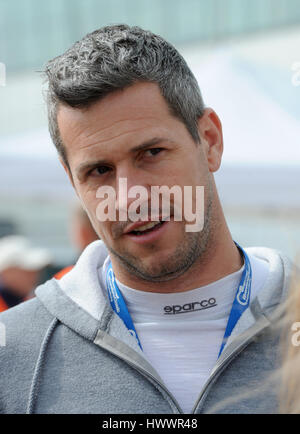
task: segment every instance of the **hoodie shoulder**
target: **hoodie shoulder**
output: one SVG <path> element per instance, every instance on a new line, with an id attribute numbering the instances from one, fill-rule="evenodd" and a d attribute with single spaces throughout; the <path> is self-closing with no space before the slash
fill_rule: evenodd
<path id="1" fill-rule="evenodd" d="M 268 262 L 269 266 L 269 273 L 266 281 L 262 289 L 258 295 L 258 299 L 265 313 L 271 313 L 275 307 L 285 302 L 287 298 L 291 288 L 292 279 L 296 276 L 300 279 L 300 274 L 299 270 L 289 257 L 283 253 L 274 249 L 262 247 L 251 247 L 246 249 L 248 253 L 253 255 Z"/>
<path id="2" fill-rule="evenodd" d="M 22 330 L 24 331 L 28 328 L 33 329 L 39 324 L 43 323 L 47 324 L 52 319 L 38 299 L 35 297 L 27 301 L 20 303 L 20 304 L 5 311 L 0 314 L 0 323 L 5 324 L 6 327 L 9 327 L 11 334 L 15 334 Z"/>
<path id="3" fill-rule="evenodd" d="M 43 337 L 53 318 L 53 317 L 45 308 L 39 300 L 35 297 L 1 313 L 0 316 L 1 341 L 0 350 L 0 360 L 1 372 L 5 359 L 9 365 L 9 363 L 15 364 L 15 360 L 20 361 L 19 368 L 20 370 L 23 363 L 21 361 L 30 351 L 34 351 L 35 347 L 40 345 Z M 17 358 L 19 354 L 20 359 Z"/>
<path id="4" fill-rule="evenodd" d="M 1 375 L 0 383 L 5 376 L 11 374 L 15 375 L 25 367 L 27 363 L 39 349 L 44 336 L 53 318 L 37 298 L 33 298 L 1 313 L 0 316 L 0 331 L 1 335 L 0 346 L 0 368 L 2 373 L 5 372 L 5 375 Z"/>
<path id="5" fill-rule="evenodd" d="M 26 408 L 27 396 L 29 396 L 31 382 L 41 346 L 45 335 L 50 325 L 54 318 L 48 312 L 37 298 L 33 298 L 0 314 L 0 368 L 1 372 L 0 381 L 0 413 L 26 413 Z"/>

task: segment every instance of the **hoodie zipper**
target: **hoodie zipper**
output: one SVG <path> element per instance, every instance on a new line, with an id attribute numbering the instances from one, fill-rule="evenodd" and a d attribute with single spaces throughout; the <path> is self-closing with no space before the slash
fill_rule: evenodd
<path id="1" fill-rule="evenodd" d="M 209 378 L 203 388 L 190 414 L 200 414 L 195 412 L 199 405 L 198 411 L 203 406 L 203 402 L 211 387 L 214 379 L 216 379 L 231 361 L 255 338 L 255 334 L 245 342 L 235 349 L 219 366 Z M 139 372 L 148 379 L 150 378 L 161 388 L 165 391 L 165 392 L 171 399 L 177 408 L 179 414 L 184 414 L 184 413 L 176 399 L 166 387 L 156 378 L 150 373 L 134 363 L 122 357 L 118 354 L 111 350 L 109 350 L 113 354 L 125 362 Z M 108 350 L 108 348 L 104 345 L 104 349 Z"/>
<path id="2" fill-rule="evenodd" d="M 198 414 L 201 409 L 208 394 L 215 381 L 233 359 L 237 357 L 251 342 L 255 340 L 256 336 L 264 330 L 270 323 L 265 324 L 245 341 L 236 347 L 222 362 L 214 371 L 208 379 L 203 388 L 192 410 L 192 414 Z M 199 411 L 195 413 L 196 409 Z"/>
<path id="3" fill-rule="evenodd" d="M 128 364 L 133 367 L 137 370 L 144 376 L 149 378 L 149 377 L 161 388 L 165 391 L 165 392 L 171 399 L 177 408 L 179 414 L 183 414 L 183 411 L 180 406 L 176 399 L 165 386 L 156 379 L 156 378 L 146 371 L 137 366 L 133 363 L 127 361 Z"/>
<path id="4" fill-rule="evenodd" d="M 192 414 L 199 414 L 199 410 L 203 407 L 204 401 L 207 396 L 208 393 L 212 386 L 213 386 L 214 382 L 225 369 L 228 365 L 234 358 L 238 356 L 238 355 L 252 340 L 253 339 L 249 339 L 249 341 L 242 346 L 233 353 L 230 354 L 215 371 L 209 378 L 206 383 L 201 392 L 192 410 Z M 198 410 L 198 413 L 195 413 L 196 410 Z"/>
<path id="5" fill-rule="evenodd" d="M 214 371 L 208 379 L 203 388 L 190 414 L 199 414 L 199 411 L 202 408 L 206 397 L 208 393 L 214 382 L 231 361 L 236 357 L 254 340 L 256 336 L 264 330 L 271 323 L 263 316 L 263 322 L 255 332 L 248 337 L 245 341 L 241 343 L 230 353 Z M 101 344 L 97 338 L 97 342 L 94 341 L 95 344 L 99 346 L 113 354 L 125 362 L 139 372 L 145 377 L 149 380 L 149 378 L 165 392 L 171 399 L 173 403 L 177 409 L 179 414 L 184 414 L 184 413 L 176 399 L 166 387 L 163 383 L 162 383 L 154 376 L 150 372 L 124 357 L 114 350 L 112 346 L 107 343 L 107 345 L 101 338 Z M 198 412 L 195 413 L 196 409 Z"/>
<path id="6" fill-rule="evenodd" d="M 184 414 L 184 413 L 176 399 L 166 387 L 163 383 L 162 383 L 153 375 L 151 373 L 134 362 L 130 361 L 126 358 L 124 357 L 114 350 L 114 348 L 107 344 L 103 343 L 103 341 L 100 343 L 98 339 L 97 342 L 94 341 L 95 344 L 99 346 L 113 354 L 117 357 L 125 362 L 139 372 L 146 378 L 149 380 L 149 378 L 167 394 L 177 409 L 178 413 L 180 414 Z"/>

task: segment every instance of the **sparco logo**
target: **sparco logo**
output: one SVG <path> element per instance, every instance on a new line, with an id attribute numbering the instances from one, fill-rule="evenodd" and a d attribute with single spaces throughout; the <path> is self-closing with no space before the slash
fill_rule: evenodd
<path id="1" fill-rule="evenodd" d="M 176 314 L 185 313 L 202 310 L 217 306 L 216 299 L 214 298 L 210 298 L 210 299 L 197 302 L 188 303 L 181 306 L 180 305 L 166 306 L 164 308 L 164 314 Z"/>

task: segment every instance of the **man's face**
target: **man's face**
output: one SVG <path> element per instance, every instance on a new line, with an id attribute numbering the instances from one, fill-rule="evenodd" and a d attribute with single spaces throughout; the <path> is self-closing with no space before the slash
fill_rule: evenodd
<path id="1" fill-rule="evenodd" d="M 58 124 L 62 140 L 66 149 L 72 183 L 98 234 L 120 266 L 136 276 L 151 281 L 162 281 L 171 279 L 183 273 L 199 258 L 206 247 L 209 237 L 209 221 L 204 222 L 204 229 L 200 232 L 185 232 L 186 220 L 176 221 L 172 218 L 142 236 L 129 230 L 133 221 L 99 221 L 95 213 L 101 199 L 95 197 L 99 187 L 106 185 L 114 187 L 120 209 L 127 202 L 127 209 L 136 198 L 120 197 L 119 178 L 127 178 L 127 190 L 136 185 L 145 187 L 150 195 L 151 186 L 178 186 L 183 190 L 183 186 L 205 186 L 205 215 L 207 221 L 211 208 L 211 180 L 209 172 L 206 141 L 200 145 L 195 143 L 183 123 L 172 115 L 157 85 L 152 83 L 138 83 L 124 90 L 115 92 L 85 109 L 75 109 L 61 105 L 58 112 Z"/>

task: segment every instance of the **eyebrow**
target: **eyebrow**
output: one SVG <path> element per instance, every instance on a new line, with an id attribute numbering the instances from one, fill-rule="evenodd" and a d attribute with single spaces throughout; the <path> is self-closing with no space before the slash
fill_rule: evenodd
<path id="1" fill-rule="evenodd" d="M 150 147 L 158 144 L 164 142 L 175 143 L 171 140 L 160 137 L 155 137 L 139 145 L 134 147 L 129 150 L 130 153 L 136 153 L 137 151 L 141 151 L 150 148 Z M 81 163 L 75 171 L 78 178 L 79 178 L 81 174 L 87 171 L 97 167 L 101 165 L 107 165 L 111 164 L 106 160 L 102 159 L 98 160 L 93 160 L 95 161 Z"/>
<path id="2" fill-rule="evenodd" d="M 139 145 L 129 150 L 133 153 L 135 152 L 146 149 L 150 147 L 158 144 L 162 142 L 167 142 L 174 143 L 171 140 L 159 137 L 154 137 L 154 138 Z"/>

